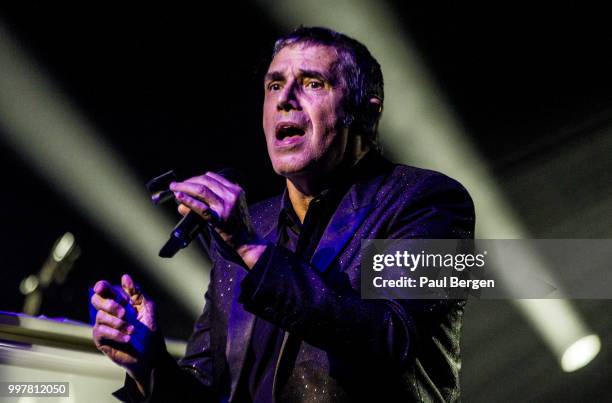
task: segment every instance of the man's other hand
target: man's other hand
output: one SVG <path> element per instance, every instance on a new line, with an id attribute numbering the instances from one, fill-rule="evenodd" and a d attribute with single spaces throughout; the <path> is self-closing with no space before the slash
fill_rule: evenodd
<path id="1" fill-rule="evenodd" d="M 159 339 L 164 340 L 157 333 L 157 324 L 154 303 L 144 295 L 128 274 L 124 274 L 121 279 L 121 286 L 114 286 L 104 280 L 98 281 L 93 288 L 94 293 L 91 298 L 91 303 L 97 310 L 95 324 L 93 328 L 93 339 L 96 347 L 118 365 L 126 369 L 128 373 L 137 383 L 140 390 L 144 394 L 148 384 L 152 368 L 152 362 L 163 346 Z"/>

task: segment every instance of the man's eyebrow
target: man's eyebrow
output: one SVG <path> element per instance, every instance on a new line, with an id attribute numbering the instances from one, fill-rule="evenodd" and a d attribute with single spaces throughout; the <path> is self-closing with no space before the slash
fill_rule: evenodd
<path id="1" fill-rule="evenodd" d="M 265 75 L 264 80 L 264 82 L 273 81 L 282 81 L 284 80 L 284 76 L 281 72 L 277 71 L 272 71 L 274 72 L 269 72 Z"/>
<path id="2" fill-rule="evenodd" d="M 329 75 L 323 72 L 314 70 L 300 70 L 301 75 L 305 77 L 312 78 L 317 78 L 325 81 L 330 82 L 332 81 L 332 77 Z"/>
<path id="3" fill-rule="evenodd" d="M 323 72 L 315 70 L 310 70 L 306 69 L 304 70 L 300 70 L 300 75 L 303 77 L 313 78 L 317 78 L 331 83 L 333 78 L 329 75 Z M 273 71 L 267 73 L 264 77 L 264 82 L 275 81 L 284 81 L 285 77 L 283 73 L 278 71 Z"/>

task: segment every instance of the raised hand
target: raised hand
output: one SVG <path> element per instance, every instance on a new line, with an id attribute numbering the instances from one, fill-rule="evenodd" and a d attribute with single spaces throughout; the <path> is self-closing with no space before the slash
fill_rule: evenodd
<path id="1" fill-rule="evenodd" d="M 144 295 L 128 274 L 124 274 L 121 280 L 121 287 L 112 285 L 104 280 L 98 281 L 93 288 L 94 293 L 91 298 L 91 304 L 97 309 L 96 320 L 93 329 L 93 339 L 96 347 L 118 365 L 126 369 L 128 373 L 137 383 L 143 393 L 148 383 L 154 359 L 164 348 L 163 339 L 157 330 L 157 323 L 154 303 Z"/>

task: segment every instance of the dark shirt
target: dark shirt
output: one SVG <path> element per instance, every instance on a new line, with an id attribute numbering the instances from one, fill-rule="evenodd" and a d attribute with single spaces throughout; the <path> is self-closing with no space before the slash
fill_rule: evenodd
<path id="1" fill-rule="evenodd" d="M 348 169 L 339 169 L 335 177 L 330 180 L 326 189 L 310 201 L 303 223 L 301 223 L 291 204 L 287 189 L 282 198 L 277 230 L 277 244 L 295 253 L 302 260 L 309 262 L 330 220 L 343 197 L 353 183 L 368 176 L 376 174 L 374 167 L 377 152 L 370 152 L 356 164 Z M 283 330 L 267 321 L 258 317 L 255 322 L 244 369 L 246 375 L 241 382 L 239 389 L 240 401 L 251 401 L 255 403 L 267 403 L 273 400 L 272 393 L 275 370 L 285 334 Z M 251 271 L 264 270 L 269 261 L 268 254 L 264 253 Z"/>
<path id="2" fill-rule="evenodd" d="M 287 191 L 283 196 L 277 235 L 277 244 L 295 253 L 303 260 L 310 260 L 330 219 L 347 189 L 339 183 L 334 189 L 328 189 L 324 191 L 310 202 L 304 221 L 302 224 L 292 207 Z M 261 318 L 256 318 L 244 368 L 246 375 L 240 388 L 241 401 L 251 401 L 255 403 L 267 403 L 273 401 L 272 394 L 274 374 L 285 334 L 282 329 Z M 265 252 L 252 270 L 257 270 L 266 265 L 268 260 Z"/>

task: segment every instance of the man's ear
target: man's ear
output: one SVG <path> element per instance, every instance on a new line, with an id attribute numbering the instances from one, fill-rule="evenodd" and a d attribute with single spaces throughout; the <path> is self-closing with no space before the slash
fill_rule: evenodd
<path id="1" fill-rule="evenodd" d="M 383 103 L 382 99 L 377 96 L 371 96 L 368 100 L 365 106 L 364 115 L 364 119 L 363 121 L 365 125 L 364 130 L 375 130 L 383 110 Z"/>
<path id="2" fill-rule="evenodd" d="M 372 96 L 368 101 L 368 109 L 372 114 L 376 114 L 380 115 L 382 113 L 383 107 L 383 102 L 380 98 L 376 96 Z"/>

